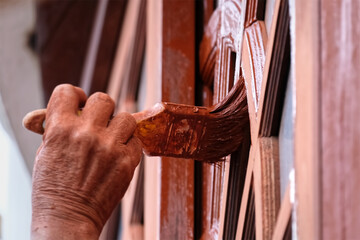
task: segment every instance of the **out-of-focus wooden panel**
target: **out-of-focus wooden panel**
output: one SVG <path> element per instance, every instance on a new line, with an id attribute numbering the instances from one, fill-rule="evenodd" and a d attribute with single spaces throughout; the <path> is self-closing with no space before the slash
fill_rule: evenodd
<path id="1" fill-rule="evenodd" d="M 359 43 L 360 31 L 358 24 L 360 20 L 360 1 L 327 1 L 321 0 L 320 17 L 321 43 L 320 47 L 321 55 L 320 65 L 321 71 L 320 93 L 321 99 L 321 164 L 322 220 L 322 239 L 358 239 L 360 235 L 360 193 L 359 189 L 360 175 L 360 166 L 359 162 L 360 150 L 360 109 L 359 105 L 360 87 L 360 47 Z"/>
<path id="2" fill-rule="evenodd" d="M 36 10 L 37 14 L 36 26 L 37 46 L 39 54 L 43 84 L 45 102 L 47 102 L 55 86 L 62 83 L 69 83 L 75 85 L 79 85 L 83 67 L 84 60 L 86 56 L 88 41 L 91 35 L 93 20 L 95 15 L 97 4 L 97 0 L 83 1 L 76 0 L 72 1 L 37 1 L 37 6 Z"/>
<path id="3" fill-rule="evenodd" d="M 294 46 L 295 69 L 296 109 L 295 130 L 294 134 L 295 140 L 295 181 L 296 203 L 295 207 L 298 239 L 321 239 L 321 207 L 320 203 L 321 195 L 320 147 L 320 93 L 319 89 L 320 85 L 320 45 L 323 39 L 320 36 L 320 0 L 304 0 L 290 5 L 290 11 L 295 18 L 295 22 L 292 21 L 291 28 L 295 30 L 296 37 Z"/>

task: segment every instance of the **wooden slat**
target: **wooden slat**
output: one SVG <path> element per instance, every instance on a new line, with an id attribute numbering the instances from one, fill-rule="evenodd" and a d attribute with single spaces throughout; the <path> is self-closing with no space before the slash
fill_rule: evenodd
<path id="1" fill-rule="evenodd" d="M 251 182 L 247 204 L 246 214 L 244 224 L 244 230 L 241 239 L 254 240 L 256 239 L 256 233 L 255 214 L 255 197 L 254 188 L 253 190 L 254 185 L 252 181 Z"/>
<path id="2" fill-rule="evenodd" d="M 277 137 L 271 137 L 269 138 L 259 138 L 259 147 L 261 163 L 261 190 L 262 206 L 261 210 L 262 214 L 262 229 L 263 239 L 271 239 L 272 234 L 274 229 L 278 212 L 280 205 L 280 182 L 279 159 L 279 145 Z"/>
<path id="3" fill-rule="evenodd" d="M 226 208 L 223 231 L 223 239 L 235 239 L 236 235 L 237 228 L 237 224 L 240 208 L 242 197 L 244 190 L 244 185 L 245 181 L 249 155 L 250 140 L 248 138 L 248 141 L 243 143 L 241 150 L 231 155 L 228 183 L 228 187 L 226 203 Z"/>
<path id="4" fill-rule="evenodd" d="M 97 91 L 105 92 L 109 81 L 112 67 L 114 67 L 113 63 L 115 58 L 115 54 L 120 36 L 121 31 L 127 3 L 127 0 L 115 1 L 110 0 L 108 4 L 107 10 L 102 31 L 96 60 L 95 64 L 95 68 L 93 73 L 91 85 L 89 93 L 93 93 Z"/>
<path id="5" fill-rule="evenodd" d="M 327 1 L 321 0 L 320 17 L 321 43 L 320 47 L 321 55 L 320 67 L 321 71 L 320 93 L 321 111 L 320 134 L 321 144 L 321 173 L 322 239 L 358 239 L 360 235 L 360 193 L 359 189 L 360 173 L 359 157 L 360 153 L 360 109 L 359 105 L 360 87 L 359 77 L 360 73 L 360 30 L 357 24 L 359 20 L 360 1 Z"/>
<path id="6" fill-rule="evenodd" d="M 156 0 L 147 0 L 146 41 L 146 68 L 145 89 L 146 95 L 144 101 L 144 109 L 152 107 L 157 102 L 161 102 L 161 80 L 162 72 L 161 68 L 162 58 L 162 8 L 162 1 Z M 161 159 L 158 157 L 151 157 L 145 156 L 144 162 L 145 164 L 144 175 L 145 179 L 144 186 L 144 239 L 147 240 L 159 239 L 160 233 L 160 207 L 161 189 L 160 185 L 161 177 L 159 173 L 161 166 Z"/>
<path id="7" fill-rule="evenodd" d="M 245 29 L 244 36 L 242 52 L 242 72 L 245 80 L 247 84 L 247 97 L 249 113 L 251 130 L 251 136 L 254 143 L 257 137 L 257 114 L 261 91 L 263 76 L 264 67 L 265 61 L 265 52 L 267 40 L 267 36 L 265 27 L 264 22 L 258 21 Z"/>
<path id="8" fill-rule="evenodd" d="M 320 189 L 320 179 L 321 173 L 319 164 L 320 160 L 320 98 L 320 50 L 320 1 L 308 0 L 304 0 L 300 4 L 290 5 L 292 14 L 296 18 L 291 27 L 295 30 L 296 37 L 295 44 L 295 69 L 296 109 L 295 132 L 294 131 L 295 149 L 295 156 L 294 160 L 296 189 L 296 214 L 298 239 L 321 239 L 321 211 L 320 202 L 321 196 Z"/>
<path id="9" fill-rule="evenodd" d="M 277 0 L 274 11 L 272 24 L 271 29 L 267 42 L 265 63 L 262 83 L 259 103 L 258 116 L 258 121 L 256 125 L 256 131 L 262 136 L 270 136 L 272 132 L 273 134 L 277 135 L 276 128 L 271 132 L 269 129 L 272 130 L 273 122 L 274 121 L 277 128 L 280 121 L 280 114 L 278 114 L 277 118 L 268 119 L 274 111 L 275 106 L 280 106 L 279 101 L 275 101 L 278 104 L 273 104 L 276 99 L 277 93 L 281 93 L 280 89 L 275 89 L 278 85 L 279 75 L 279 70 L 275 71 L 280 66 L 282 66 L 284 53 L 285 46 L 283 42 L 281 46 L 279 43 L 279 36 L 288 37 L 288 33 L 283 29 L 288 29 L 284 24 L 284 20 L 289 19 L 284 16 L 289 14 L 287 10 L 286 12 L 284 6 L 288 2 L 284 0 Z M 264 129 L 267 129 L 266 132 L 267 135 L 263 135 L 264 133 Z M 267 82 L 273 82 L 271 87 Z M 269 99 L 272 99 L 272 102 L 269 102 Z M 260 127 L 264 128 L 260 131 Z M 287 34 L 283 34 L 285 31 Z M 267 93 L 268 90 L 271 93 Z M 260 126 L 262 122 L 263 126 L 261 126 Z M 289 59 L 287 62 L 289 63 Z M 277 91 L 274 93 L 273 91 Z"/>
<path id="10" fill-rule="evenodd" d="M 87 49 L 87 45 L 91 34 L 93 19 L 95 15 L 97 3 L 97 0 L 85 1 L 77 1 L 36 1 L 37 5 L 36 9 L 37 13 L 36 33 L 37 37 L 37 49 L 39 53 L 42 80 L 42 85 L 45 91 L 44 98 L 44 103 L 48 101 L 53 90 L 58 84 L 65 83 L 69 83 L 78 86 L 80 81 L 81 73 Z"/>
<path id="11" fill-rule="evenodd" d="M 249 157 L 246 175 L 244 183 L 244 188 L 241 203 L 238 221 L 237 226 L 236 235 L 236 239 L 238 240 L 242 239 L 244 233 L 249 226 L 246 222 L 248 221 L 246 216 L 248 215 L 247 212 L 249 199 L 251 196 L 253 189 L 253 167 L 255 155 L 253 145 L 250 149 Z"/>
<path id="12" fill-rule="evenodd" d="M 195 72 L 195 4 L 191 1 L 173 0 L 175 1 L 163 1 L 162 42 L 162 101 L 168 101 L 187 104 L 194 104 Z M 163 157 L 161 163 L 161 172 L 160 227 L 160 239 L 193 239 L 194 235 L 194 164 L 193 160 L 188 160 Z"/>
<path id="13" fill-rule="evenodd" d="M 291 226 L 291 222 L 292 204 L 290 201 L 290 184 L 287 185 L 286 191 L 284 195 L 277 219 L 277 220 L 272 237 L 273 240 L 283 240 L 285 237 L 288 230 L 289 220 Z"/>
<path id="14" fill-rule="evenodd" d="M 263 96 L 261 98 L 259 111 L 261 111 L 259 135 L 267 137 L 272 136 L 277 136 L 279 131 L 282 108 L 284 96 L 290 63 L 290 44 L 289 23 L 290 19 L 289 14 L 288 1 L 283 0 L 280 2 L 279 13 L 274 38 L 273 44 L 274 43 L 271 53 L 271 58 L 264 73 L 264 83 L 265 83 Z"/>
<path id="15" fill-rule="evenodd" d="M 134 0 L 129 2 L 126 12 L 124 20 L 124 26 L 121 31 L 121 36 L 118 40 L 118 44 L 117 49 L 115 55 L 114 64 L 110 76 L 109 84 L 107 90 L 108 94 L 114 99 L 118 101 L 123 88 L 123 95 L 126 94 L 127 87 L 127 83 L 130 78 L 131 70 L 135 70 L 140 71 L 141 67 L 137 66 L 139 65 L 132 66 L 133 60 L 137 55 L 136 52 L 136 48 L 140 48 L 143 46 L 134 46 L 135 39 L 140 37 L 138 27 L 140 30 L 143 23 L 137 23 L 144 17 L 139 14 L 142 4 L 144 4 L 142 0 Z M 138 69 L 133 69 L 134 66 Z"/>

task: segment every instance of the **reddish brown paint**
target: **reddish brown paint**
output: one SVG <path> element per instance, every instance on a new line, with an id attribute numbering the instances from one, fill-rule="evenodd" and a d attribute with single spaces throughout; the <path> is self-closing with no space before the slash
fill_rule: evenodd
<path id="1" fill-rule="evenodd" d="M 162 101 L 168 101 L 185 104 L 194 104 L 195 70 L 195 4 L 191 1 L 174 0 L 172 1 L 163 1 L 162 42 Z M 191 160 L 183 161 L 182 159 L 166 158 L 161 158 L 161 169 L 160 176 L 161 180 L 160 187 L 161 194 L 160 201 L 160 239 L 194 239 L 194 162 Z"/>
<path id="2" fill-rule="evenodd" d="M 168 103 L 160 103 L 145 111 L 133 114 L 137 122 L 137 126 L 134 135 L 140 139 L 145 152 L 149 155 L 156 156 L 169 156 L 181 158 L 193 158 L 197 160 L 215 161 L 235 151 L 243 141 L 247 135 L 248 121 L 248 114 L 245 88 L 243 79 L 240 79 L 231 91 L 220 103 L 208 108 L 188 105 Z M 41 109 L 30 113 L 24 118 L 23 125 L 28 129 L 41 134 L 45 131 L 42 126 L 46 113 L 46 109 Z"/>

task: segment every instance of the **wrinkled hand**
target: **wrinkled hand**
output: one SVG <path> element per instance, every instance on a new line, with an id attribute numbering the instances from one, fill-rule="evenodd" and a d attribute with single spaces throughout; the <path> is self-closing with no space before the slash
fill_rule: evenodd
<path id="1" fill-rule="evenodd" d="M 46 121 L 46 128 L 41 146 L 38 150 L 34 167 L 32 203 L 33 210 L 32 231 L 33 238 L 39 239 L 44 238 L 59 239 L 64 238 L 68 239 L 83 237 L 97 239 L 104 224 L 126 191 L 141 157 L 141 146 L 139 140 L 133 135 L 136 125 L 135 119 L 129 113 L 122 113 L 117 115 L 109 122 L 114 110 L 114 103 L 108 95 L 101 93 L 95 93 L 86 100 L 86 94 L 79 88 L 66 84 L 57 86 L 52 95 L 47 108 Z M 78 109 L 85 104 L 81 115 L 78 114 Z"/>

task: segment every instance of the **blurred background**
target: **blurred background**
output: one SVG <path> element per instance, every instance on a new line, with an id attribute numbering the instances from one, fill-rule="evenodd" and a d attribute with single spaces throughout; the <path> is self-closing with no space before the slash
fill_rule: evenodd
<path id="1" fill-rule="evenodd" d="M 115 59 L 119 59 L 117 52 L 118 44 L 125 41 L 120 39 L 125 11 L 127 5 L 133 11 L 127 15 L 128 26 L 140 25 L 139 16 L 144 21 L 144 7 L 140 8 L 145 1 L 134 1 L 129 5 L 127 0 L 0 0 L 0 156 L 0 240 L 25 239 L 30 239 L 31 207 L 31 174 L 36 151 L 41 141 L 41 136 L 30 132 L 22 127 L 22 118 L 29 112 L 36 109 L 44 108 L 55 86 L 62 83 L 69 83 L 82 87 L 88 95 L 97 91 L 106 92 L 110 78 L 115 78 L 119 81 L 119 71 L 115 74 L 112 66 Z M 144 55 L 145 35 L 144 29 L 140 37 L 134 33 L 133 37 L 137 36 L 135 43 L 127 38 L 127 51 L 123 51 L 122 59 L 132 59 L 139 64 L 131 64 L 137 66 L 136 74 L 126 74 L 120 70 L 120 76 L 126 76 L 135 83 L 133 92 L 137 92 Z M 113 221 L 114 228 L 111 237 L 103 236 L 103 239 L 116 238 L 119 221 L 119 212 Z M 115 100 L 119 95 L 120 85 L 116 89 L 112 96 Z M 136 99 L 130 95 L 129 108 Z M 129 58 L 129 55 L 138 57 Z M 135 69 L 125 68 L 129 71 Z"/>
<path id="2" fill-rule="evenodd" d="M 0 239 L 30 239 L 31 205 L 31 170 L 37 147 L 40 145 L 41 137 L 26 130 L 22 126 L 22 118 L 27 112 L 44 106 L 44 102 L 43 93 L 41 85 L 39 62 L 31 43 L 36 19 L 35 14 L 35 5 L 33 1 L 29 0 L 0 0 L 0 118 L 1 122 L 0 129 L 0 221 Z"/>

